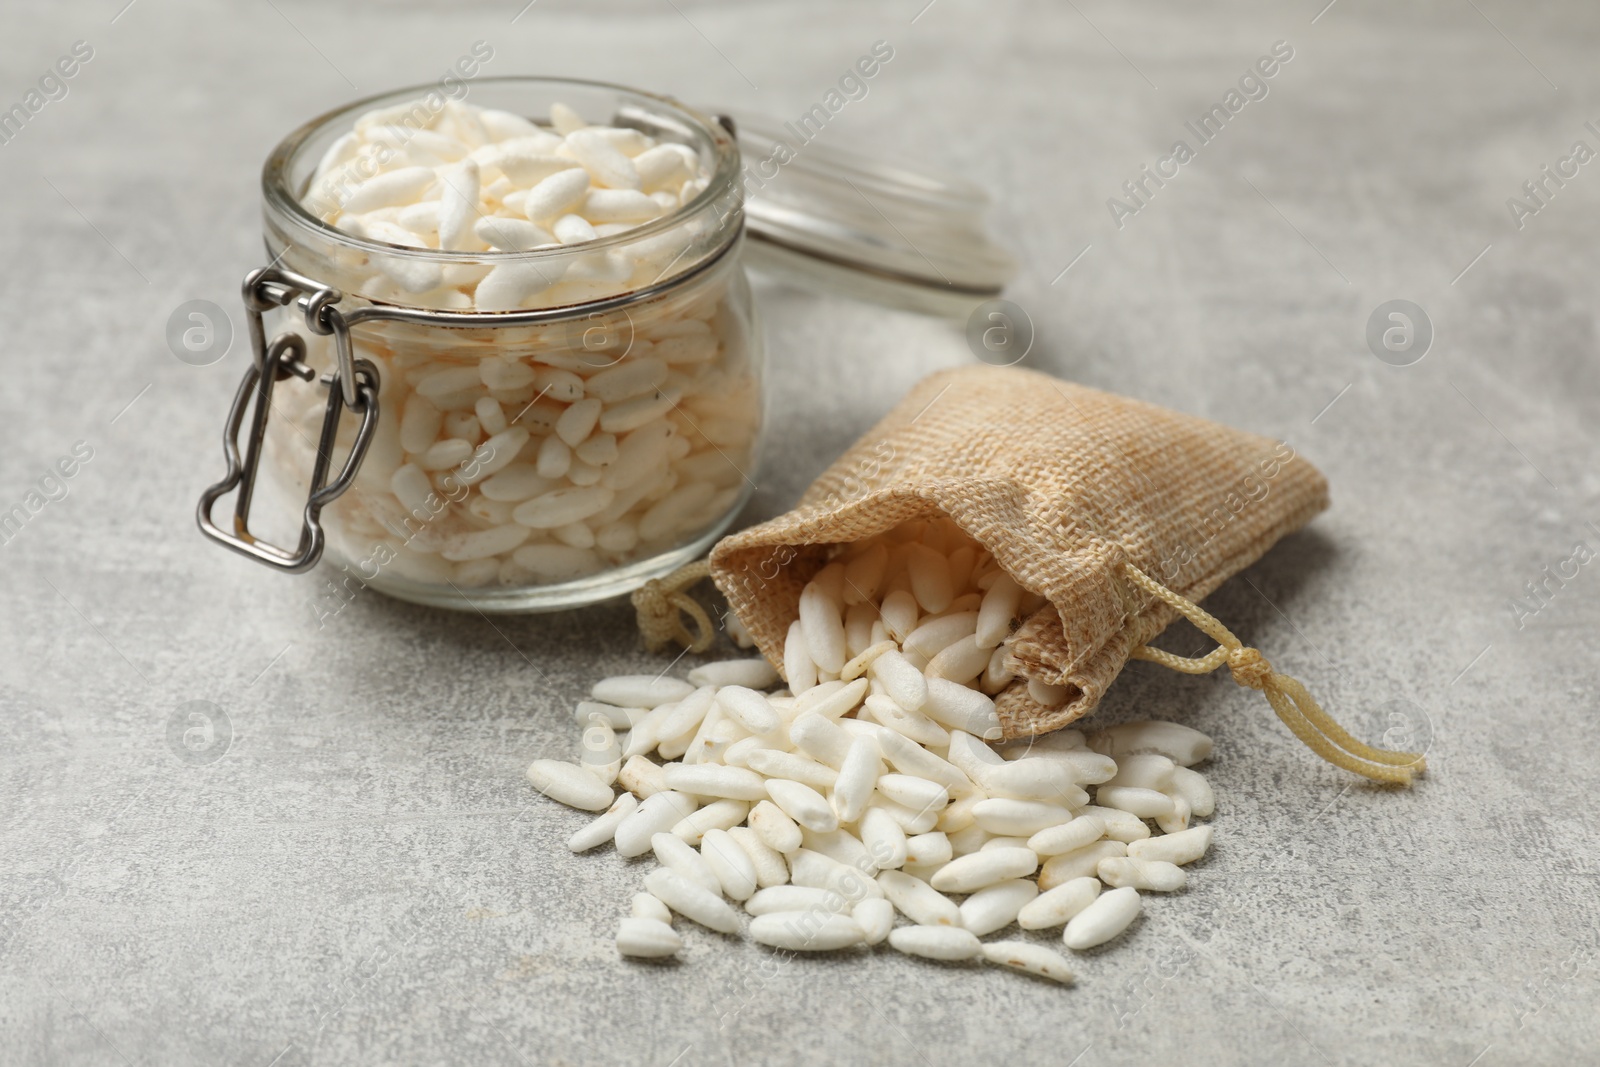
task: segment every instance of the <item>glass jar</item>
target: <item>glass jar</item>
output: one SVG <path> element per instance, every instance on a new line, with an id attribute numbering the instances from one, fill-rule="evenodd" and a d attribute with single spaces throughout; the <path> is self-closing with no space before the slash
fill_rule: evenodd
<path id="1" fill-rule="evenodd" d="M 707 552 L 754 490 L 764 428 L 761 338 L 741 255 L 748 230 L 793 277 L 850 285 L 888 304 L 957 313 L 998 292 L 1011 265 L 974 222 L 985 198 L 980 191 L 813 145 L 789 167 L 789 183 L 744 174 L 734 125 L 655 95 L 601 83 L 543 78 L 480 78 L 470 84 L 472 104 L 521 116 L 544 116 L 563 103 L 591 124 L 631 128 L 695 153 L 702 176 L 666 214 L 627 230 L 573 245 L 518 252 L 459 252 L 384 243 L 329 225 L 318 210 L 332 184 L 328 161 L 360 115 L 416 129 L 457 104 L 435 87 L 403 90 L 358 102 L 310 121 L 275 148 L 263 169 L 264 231 L 269 264 L 246 277 L 244 293 L 253 358 L 235 397 L 225 440 L 228 475 L 202 495 L 198 519 L 206 535 L 258 561 L 292 573 L 311 569 L 323 555 L 355 581 L 410 602 L 491 612 L 549 610 L 618 596 Z M 770 154 L 784 133 L 752 122 L 747 150 Z M 230 526 L 217 524 L 212 509 L 230 491 L 236 494 Z"/>
<path id="2" fill-rule="evenodd" d="M 540 251 L 466 253 L 384 244 L 335 229 L 302 204 L 319 161 L 360 114 L 422 100 L 422 91 L 400 91 L 325 114 L 289 136 L 269 157 L 263 176 L 267 268 L 246 280 L 253 339 L 270 374 L 253 369 L 238 400 L 255 402 L 263 433 L 253 436 L 233 532 L 210 525 L 210 504 L 243 478 L 237 469 L 202 504 L 202 527 L 256 558 L 293 571 L 309 568 L 321 553 L 365 585 L 409 601 L 493 612 L 549 609 L 615 596 L 704 553 L 742 507 L 753 488 L 763 425 L 760 336 L 739 254 L 743 231 L 737 145 L 722 124 L 661 98 L 597 83 L 507 78 L 473 84 L 474 104 L 540 116 L 560 101 L 594 122 L 627 125 L 694 150 L 710 180 L 676 210 L 618 235 Z M 274 549 L 280 530 L 249 531 L 250 490 L 257 467 L 275 515 L 305 513 L 296 549 Z M 512 279 L 508 311 L 482 311 L 456 286 L 483 282 L 494 272 Z M 288 320 L 288 330 L 264 346 L 266 317 Z M 327 477 L 336 461 L 347 473 Z"/>

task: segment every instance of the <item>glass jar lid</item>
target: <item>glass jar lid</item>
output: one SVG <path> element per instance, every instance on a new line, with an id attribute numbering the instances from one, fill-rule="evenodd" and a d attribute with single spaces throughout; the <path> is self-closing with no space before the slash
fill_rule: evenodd
<path id="1" fill-rule="evenodd" d="M 1016 261 L 990 236 L 983 217 L 991 198 L 982 188 L 965 181 L 888 164 L 858 152 L 806 140 L 806 130 L 759 115 L 721 109 L 734 123 L 742 155 L 749 256 L 755 264 L 810 283 L 892 305 L 938 314 L 965 315 L 978 302 L 997 296 L 1017 271 Z"/>

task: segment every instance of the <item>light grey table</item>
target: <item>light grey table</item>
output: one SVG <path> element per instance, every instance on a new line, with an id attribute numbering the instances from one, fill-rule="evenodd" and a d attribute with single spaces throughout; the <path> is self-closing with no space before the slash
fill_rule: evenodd
<path id="1" fill-rule="evenodd" d="M 1599 546 L 1596 162 L 1530 201 L 1521 186 L 1600 136 L 1593 6 L 1493 0 L 1179 3 L 609 4 L 334 4 L 100 0 L 74 5 L 10 5 L 0 43 L 0 105 L 9 107 L 80 39 L 94 57 L 0 152 L 0 350 L 4 355 L 0 508 L 10 509 L 80 440 L 92 459 L 0 549 L 0 716 L 6 743 L 0 763 L 0 1061 L 19 1064 L 382 1063 L 561 1064 L 1503 1064 L 1582 1062 L 1597 1045 L 1596 567 L 1562 562 Z M 1134 665 L 1098 717 L 1172 716 L 1216 735 L 1217 845 L 1185 894 L 1154 901 L 1132 935 L 1081 960 L 1076 988 L 880 953 L 777 964 L 763 948 L 692 932 L 676 966 L 624 965 L 609 943 L 620 907 L 642 874 L 609 855 L 570 857 L 561 843 L 582 818 L 534 796 L 521 771 L 534 756 L 571 751 L 570 705 L 597 675 L 652 669 L 622 605 L 490 623 L 363 596 L 318 627 L 315 578 L 285 579 L 201 542 L 190 517 L 197 492 L 220 472 L 219 429 L 244 350 L 204 369 L 180 364 L 162 341 L 168 314 L 190 298 L 234 306 L 237 279 L 260 259 L 255 174 L 271 144 L 305 118 L 356 95 L 434 78 L 479 38 L 496 49 L 488 71 L 592 76 L 790 116 L 805 111 L 874 40 L 891 41 L 896 56 L 827 133 L 964 174 L 996 190 L 994 225 L 1024 265 L 1011 293 L 1039 329 L 1029 365 L 1290 440 L 1331 477 L 1335 508 L 1214 596 L 1211 606 L 1365 735 L 1428 745 L 1434 773 L 1410 794 L 1366 788 L 1313 758 L 1244 690 Z M 781 512 L 840 449 L 927 371 L 972 359 L 958 326 L 764 283 L 774 413 L 771 453 L 747 520 Z M 225 708 L 232 733 L 214 762 L 184 763 L 168 745 L 168 724 L 191 699 Z M 1425 358 L 1368 350 L 1368 317 L 1395 298 L 1421 305 L 1434 333 Z M 1186 131 L 1280 40 L 1294 56 L 1206 145 Z M 1106 202 L 1183 138 L 1196 155 L 1118 227 Z"/>

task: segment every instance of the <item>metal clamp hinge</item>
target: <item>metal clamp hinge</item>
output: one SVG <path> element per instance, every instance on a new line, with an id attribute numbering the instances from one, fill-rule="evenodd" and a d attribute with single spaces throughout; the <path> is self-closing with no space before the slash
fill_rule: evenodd
<path id="1" fill-rule="evenodd" d="M 350 488 L 375 433 L 379 412 L 380 376 L 372 361 L 354 358 L 347 319 L 335 307 L 344 294 L 290 271 L 271 267 L 258 269 L 246 277 L 243 288 L 253 358 L 236 392 L 222 439 L 228 470 L 225 478 L 203 492 L 196 515 L 202 533 L 236 552 L 292 574 L 308 570 L 319 561 L 326 540 L 319 518 L 323 508 Z M 251 533 L 248 520 L 276 383 L 292 375 L 311 383 L 317 375 L 305 362 L 306 342 L 300 334 L 288 332 L 266 342 L 263 320 L 265 310 L 297 304 L 311 333 L 335 338 L 335 371 L 320 378 L 328 394 L 299 540 L 292 550 L 263 541 Z M 362 417 L 355 440 L 337 476 L 329 480 L 341 417 L 346 409 Z M 237 489 L 231 530 L 218 526 L 211 516 L 216 500 Z M 242 460 L 239 443 L 247 412 L 251 421 Z"/>

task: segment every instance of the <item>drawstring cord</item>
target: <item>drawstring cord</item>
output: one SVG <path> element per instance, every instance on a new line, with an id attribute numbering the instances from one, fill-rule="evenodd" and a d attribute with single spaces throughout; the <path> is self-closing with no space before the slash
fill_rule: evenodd
<path id="1" fill-rule="evenodd" d="M 1328 715 L 1298 680 L 1276 672 L 1258 650 L 1244 645 L 1230 630 L 1202 608 L 1174 593 L 1129 563 L 1124 567 L 1131 582 L 1173 608 L 1219 645 L 1203 658 L 1182 657 L 1144 644 L 1132 651 L 1131 658 L 1149 661 L 1188 674 L 1207 674 L 1226 664 L 1236 684 L 1261 691 L 1279 718 L 1301 741 L 1330 763 L 1376 781 L 1409 785 L 1415 775 L 1426 772 L 1426 759 L 1420 754 L 1374 748 L 1355 739 Z"/>
<path id="2" fill-rule="evenodd" d="M 650 651 L 659 652 L 673 642 L 683 645 L 692 653 L 702 653 L 710 649 L 715 637 L 715 627 L 705 608 L 684 590 L 710 575 L 708 560 L 700 560 L 684 565 L 663 578 L 650 580 L 632 594 L 632 601 L 637 613 L 638 626 Z M 684 622 L 685 615 L 694 626 L 696 632 L 691 632 Z"/>
<path id="3" fill-rule="evenodd" d="M 1132 583 L 1173 608 L 1219 645 L 1204 657 L 1184 657 L 1146 645 L 1135 648 L 1129 656 L 1188 674 L 1209 674 L 1226 664 L 1235 683 L 1262 692 L 1278 717 L 1296 737 L 1326 761 L 1375 781 L 1407 785 L 1427 768 L 1423 755 L 1375 748 L 1357 740 L 1331 718 L 1298 680 L 1275 671 L 1257 649 L 1246 646 L 1225 626 L 1208 612 L 1148 576 L 1129 562 L 1124 569 Z M 709 561 L 701 560 L 687 564 L 663 578 L 651 580 L 632 594 L 641 632 L 650 651 L 659 651 L 675 642 L 698 654 L 707 651 L 715 639 L 715 627 L 706 609 L 685 590 L 709 575 Z"/>

